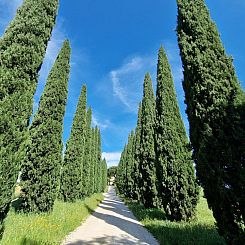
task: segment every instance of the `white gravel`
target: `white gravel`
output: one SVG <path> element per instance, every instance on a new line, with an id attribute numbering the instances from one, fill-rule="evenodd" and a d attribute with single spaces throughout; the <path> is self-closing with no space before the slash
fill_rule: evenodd
<path id="1" fill-rule="evenodd" d="M 126 244 L 133 245 L 131 244 L 148 245 L 159 245 L 155 238 L 146 230 L 140 222 L 136 220 L 136 219 L 132 213 L 116 195 L 113 187 L 109 187 L 108 193 L 104 194 L 105 198 L 103 201 L 91 216 L 79 227 L 73 232 L 69 234 L 65 240 L 61 245 L 78 245 L 82 244 L 87 245 L 108 244 L 113 245 Z"/>

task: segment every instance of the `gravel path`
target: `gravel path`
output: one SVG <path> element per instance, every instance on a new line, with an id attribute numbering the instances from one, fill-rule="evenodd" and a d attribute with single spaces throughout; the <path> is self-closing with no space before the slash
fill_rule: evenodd
<path id="1" fill-rule="evenodd" d="M 143 245 L 158 245 L 158 242 L 154 238 L 136 219 L 132 213 L 116 195 L 113 187 L 109 187 L 108 193 L 104 194 L 105 198 L 103 201 L 95 211 L 86 221 L 66 238 L 65 242 L 61 243 L 64 245 L 81 245 L 79 244 L 90 245 L 104 244 L 117 245 L 123 244 L 130 245 L 136 244 Z"/>

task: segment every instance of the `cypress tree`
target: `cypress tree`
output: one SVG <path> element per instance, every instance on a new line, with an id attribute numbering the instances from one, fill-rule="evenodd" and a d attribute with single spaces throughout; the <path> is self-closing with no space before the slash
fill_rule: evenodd
<path id="1" fill-rule="evenodd" d="M 91 153 L 91 161 L 92 169 L 91 167 L 92 173 L 93 178 L 91 178 L 91 187 L 92 193 L 96 193 L 96 181 L 97 177 L 96 170 L 97 172 L 96 167 L 96 155 L 95 157 L 96 150 L 96 139 L 95 128 L 92 128 L 91 132 L 92 136 Z"/>
<path id="2" fill-rule="evenodd" d="M 141 147 L 140 148 L 141 136 L 141 127 L 142 109 L 142 105 L 140 102 L 138 112 L 138 117 L 137 124 L 135 132 L 135 141 L 133 154 L 134 154 L 132 177 L 133 181 L 133 188 L 134 192 L 133 197 L 134 199 L 139 200 L 139 182 L 141 181 L 139 173 L 139 169 L 140 159 L 139 159 Z"/>
<path id="3" fill-rule="evenodd" d="M 139 168 L 139 172 L 141 181 L 139 182 L 140 194 L 140 199 L 146 208 L 153 207 L 157 205 L 157 197 L 156 180 L 155 157 L 154 135 L 155 115 L 155 98 L 153 90 L 152 83 L 149 73 L 147 73 L 145 77 L 144 84 L 144 90 L 142 104 L 142 117 L 141 132 L 140 153 L 139 157 L 140 161 Z"/>
<path id="4" fill-rule="evenodd" d="M 190 138 L 193 148 L 193 155 L 197 168 L 197 172 L 200 182 L 204 189 L 205 196 L 217 222 L 219 233 L 224 236 L 228 243 L 241 244 L 245 242 L 244 221 L 245 213 L 244 182 L 245 176 L 244 165 L 245 127 L 244 123 L 245 119 L 244 114 L 244 93 L 239 84 L 231 58 L 227 56 L 223 46 L 215 23 L 211 20 L 209 12 L 205 4 L 204 0 L 178 0 L 178 38 L 180 50 L 184 71 L 184 78 L 183 85 L 185 92 L 185 99 L 187 106 L 187 112 L 190 125 Z"/>
<path id="5" fill-rule="evenodd" d="M 82 182 L 81 184 L 83 167 L 84 147 L 85 142 L 86 122 L 86 86 L 84 85 L 82 89 L 72 126 L 70 137 L 67 143 L 66 148 L 63 164 L 62 171 L 60 190 L 60 195 L 63 200 L 67 202 L 73 202 L 77 199 L 82 198 Z"/>
<path id="6" fill-rule="evenodd" d="M 82 190 L 83 196 L 89 196 L 91 193 L 90 178 L 91 178 L 90 174 L 91 162 L 90 156 L 91 158 L 91 127 L 92 115 L 92 111 L 91 107 L 90 107 L 87 112 L 86 119 L 86 128 L 85 137 L 84 156 L 83 162 L 82 181 Z"/>
<path id="7" fill-rule="evenodd" d="M 39 107 L 27 134 L 27 139 L 24 145 L 25 154 L 22 162 L 21 169 L 22 172 L 21 177 L 22 198 L 24 211 L 29 212 L 47 212 L 53 209 L 52 208 L 56 197 L 60 174 L 60 170 L 62 158 L 62 153 L 63 145 L 62 141 L 63 125 L 63 120 L 65 112 L 65 108 L 67 99 L 69 72 L 70 72 L 70 46 L 68 41 L 65 41 L 61 50 L 48 77 L 45 89 L 40 100 Z"/>
<path id="8" fill-rule="evenodd" d="M 100 130 L 101 129 L 97 128 L 97 140 L 98 138 L 97 145 L 97 164 L 98 168 L 97 169 L 98 173 L 97 177 L 98 175 L 97 189 L 99 193 L 102 192 L 102 160 L 101 143 L 101 135 Z"/>
<path id="9" fill-rule="evenodd" d="M 0 231 L 2 222 L 8 211 L 11 198 L 18 174 L 19 168 L 19 164 L 21 155 L 15 154 L 19 149 L 19 147 L 23 141 L 23 136 L 26 131 L 32 111 L 33 103 L 33 96 L 35 92 L 37 84 L 37 75 L 41 67 L 48 41 L 50 37 L 52 29 L 55 23 L 55 19 L 57 14 L 58 0 L 51 1 L 45 0 L 36 1 L 34 0 L 25 0 L 23 4 L 18 10 L 14 19 L 6 30 L 3 36 L 0 40 L 0 113 L 1 117 L 0 124 L 0 182 Z"/>
<path id="10" fill-rule="evenodd" d="M 181 117 L 175 92 L 173 80 L 170 67 L 165 53 L 162 46 L 159 51 L 158 59 L 157 80 L 156 107 L 156 126 L 155 131 L 156 143 L 155 147 L 156 151 L 156 165 L 158 184 L 158 193 L 162 204 L 165 210 L 166 216 L 171 220 L 179 221 L 183 220 L 187 220 L 195 215 L 195 209 L 198 199 L 198 188 L 194 173 L 194 167 L 191 158 L 191 152 L 188 143 L 188 139 L 185 130 L 184 124 Z"/>
<path id="11" fill-rule="evenodd" d="M 102 189 L 103 193 L 106 189 L 107 185 L 107 165 L 105 157 L 102 162 L 102 188 L 103 190 Z"/>
<path id="12" fill-rule="evenodd" d="M 125 191 L 126 187 L 125 183 L 126 175 L 126 163 L 125 159 L 126 157 L 127 145 L 125 145 L 121 155 L 117 171 L 116 178 L 116 185 L 119 192 L 121 194 L 125 195 Z"/>
<path id="13" fill-rule="evenodd" d="M 134 188 L 133 190 L 134 184 L 132 176 L 133 167 L 134 159 L 134 150 L 135 136 L 134 131 L 132 131 L 129 136 L 128 141 L 127 149 L 126 162 L 126 179 L 123 181 L 126 183 L 126 187 L 125 192 L 126 197 L 133 198 L 134 194 Z"/>

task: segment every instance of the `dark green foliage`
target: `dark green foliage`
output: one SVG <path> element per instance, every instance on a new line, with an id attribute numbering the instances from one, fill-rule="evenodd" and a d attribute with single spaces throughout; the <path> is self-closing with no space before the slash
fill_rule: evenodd
<path id="1" fill-rule="evenodd" d="M 90 181 L 91 181 L 91 189 L 92 193 L 96 193 L 96 184 L 97 174 L 97 170 L 96 165 L 97 167 L 96 156 L 96 137 L 95 128 L 92 128 L 91 131 L 91 137 L 92 141 L 91 148 L 91 175 L 93 176 Z"/>
<path id="2" fill-rule="evenodd" d="M 107 185 L 107 165 L 105 157 L 102 162 L 102 191 L 103 193 L 106 189 Z"/>
<path id="3" fill-rule="evenodd" d="M 158 61 L 157 78 L 156 109 L 156 122 L 155 135 L 156 143 L 155 147 L 156 151 L 156 166 L 158 182 L 158 195 L 165 212 L 168 219 L 178 221 L 187 220 L 194 216 L 198 198 L 198 188 L 194 173 L 193 161 L 191 159 L 191 152 L 189 148 L 187 136 L 185 130 L 184 124 L 181 117 L 175 92 L 173 80 L 170 67 L 165 53 L 162 46 L 159 51 Z"/>
<path id="4" fill-rule="evenodd" d="M 65 40 L 63 47 L 60 52 L 48 77 L 46 85 L 40 101 L 38 110 L 27 133 L 27 139 L 23 146 L 25 152 L 21 166 L 21 182 L 23 206 L 24 212 L 47 212 L 52 210 L 55 199 L 56 199 L 58 186 L 60 177 L 60 170 L 62 158 L 62 153 L 63 145 L 62 141 L 63 123 L 67 98 L 69 73 L 70 71 L 70 49 L 69 42 Z"/>
<path id="5" fill-rule="evenodd" d="M 101 138 L 100 131 L 98 127 L 96 127 L 95 130 L 95 149 L 94 154 L 95 164 L 95 192 L 98 193 L 102 191 L 102 186 L 101 169 L 101 150 Z"/>
<path id="6" fill-rule="evenodd" d="M 141 132 L 140 150 L 139 157 L 140 162 L 139 167 L 139 177 L 141 181 L 139 181 L 140 200 L 144 205 L 146 207 L 153 207 L 157 205 L 157 196 L 156 181 L 155 158 L 154 134 L 155 118 L 155 98 L 152 86 L 152 81 L 148 72 L 145 77 L 144 84 L 144 90 L 142 104 Z"/>
<path id="7" fill-rule="evenodd" d="M 18 150 L 23 140 L 23 136 L 29 123 L 29 119 L 32 113 L 33 101 L 33 97 L 37 84 L 37 75 L 42 63 L 47 45 L 52 29 L 54 25 L 58 6 L 58 0 L 51 1 L 47 0 L 25 0 L 23 4 L 19 9 L 14 19 L 9 26 L 0 40 L 0 113 L 1 117 L 0 122 L 0 179 L 0 226 L 8 211 L 14 186 L 16 182 L 19 169 L 20 156 L 15 154 Z"/>
<path id="8" fill-rule="evenodd" d="M 90 171 L 91 167 L 91 143 L 92 145 L 91 136 L 91 130 L 92 114 L 92 110 L 90 107 L 87 112 L 86 119 L 86 128 L 85 137 L 84 154 L 83 161 L 82 180 L 82 195 L 84 196 L 88 196 L 91 194 L 91 190 L 90 181 L 91 175 Z"/>
<path id="9" fill-rule="evenodd" d="M 202 185 L 210 207 L 213 211 L 220 234 L 224 236 L 228 243 L 241 244 L 245 242 L 244 220 L 245 216 L 245 195 L 244 189 L 245 185 L 244 154 L 245 150 L 244 99 L 244 93 L 241 89 L 232 62 L 232 58 L 227 56 L 223 46 L 216 26 L 210 17 L 209 12 L 203 0 L 178 0 L 178 39 L 184 70 L 184 80 L 183 85 L 185 92 L 185 96 L 187 107 L 187 112 L 190 124 L 190 138 L 193 148 L 193 154 L 197 168 L 197 172 L 201 185 Z"/>
<path id="10" fill-rule="evenodd" d="M 60 189 L 60 195 L 63 200 L 67 202 L 73 202 L 77 199 L 80 199 L 82 196 L 82 185 L 81 181 L 83 168 L 84 150 L 86 127 L 86 105 L 87 101 L 86 96 L 86 86 L 83 86 L 82 90 L 77 107 L 76 113 L 74 118 L 72 127 L 70 137 L 67 143 L 66 148 L 63 164 L 62 171 Z"/>
<path id="11" fill-rule="evenodd" d="M 116 177 L 116 183 L 117 189 L 119 193 L 125 195 L 126 185 L 126 154 L 127 146 L 126 144 L 121 154 L 120 160 L 118 165 Z"/>
<path id="12" fill-rule="evenodd" d="M 118 166 L 117 168 L 117 166 L 113 166 L 109 168 L 108 167 L 107 174 L 108 178 L 115 177 L 116 177 L 117 171 Z"/>
<path id="13" fill-rule="evenodd" d="M 126 185 L 125 192 L 125 196 L 131 198 L 135 197 L 134 196 L 134 184 L 132 176 L 134 160 L 134 156 L 135 140 L 135 135 L 133 131 L 132 131 L 128 139 L 128 144 L 126 148 L 126 157 L 125 161 L 126 167 L 126 179 L 124 179 L 124 181 Z"/>
<path id="14" fill-rule="evenodd" d="M 141 149 L 140 145 L 141 139 L 141 127 L 142 109 L 142 105 L 140 102 L 138 112 L 138 117 L 137 124 L 135 132 L 135 136 L 134 155 L 134 159 L 133 164 L 132 171 L 133 187 L 134 191 L 133 192 L 133 197 L 135 200 L 139 200 L 139 182 L 141 181 L 139 173 L 139 168 L 140 160 L 139 158 Z"/>

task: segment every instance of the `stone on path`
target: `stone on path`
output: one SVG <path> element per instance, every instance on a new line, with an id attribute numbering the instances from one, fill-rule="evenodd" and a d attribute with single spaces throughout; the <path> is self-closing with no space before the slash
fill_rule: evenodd
<path id="1" fill-rule="evenodd" d="M 109 187 L 108 193 L 104 194 L 105 198 L 103 201 L 91 216 L 79 227 L 73 232 L 69 234 L 65 241 L 61 245 L 92 245 L 103 244 L 118 245 L 122 244 L 131 245 L 135 244 L 144 245 L 159 245 L 155 238 L 146 230 L 140 222 L 136 220 L 136 219 L 132 213 L 125 205 L 116 195 L 113 187 Z"/>

